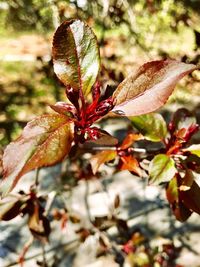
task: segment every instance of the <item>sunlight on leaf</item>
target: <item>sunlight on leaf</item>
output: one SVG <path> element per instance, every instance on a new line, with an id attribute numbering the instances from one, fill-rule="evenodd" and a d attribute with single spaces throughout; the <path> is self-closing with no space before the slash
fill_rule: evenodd
<path id="1" fill-rule="evenodd" d="M 143 135 L 139 133 L 140 134 L 133 133 L 129 133 L 125 138 L 120 146 L 120 149 L 124 150 L 128 148 L 133 145 L 134 142 L 137 141 L 142 140 L 144 139 Z"/>
<path id="2" fill-rule="evenodd" d="M 157 185 L 163 182 L 166 182 L 173 178 L 177 170 L 176 170 L 174 161 L 168 156 L 164 154 L 158 154 L 160 155 L 156 155 L 150 163 L 149 170 L 149 183 L 152 184 L 157 184 Z"/>
<path id="3" fill-rule="evenodd" d="M 172 93 L 174 88 L 179 80 L 197 68 L 196 66 L 191 64 L 187 64 L 173 60 L 165 60 L 155 61 L 149 62 L 141 66 L 136 73 L 130 75 L 121 83 L 119 85 L 113 95 L 116 104 L 112 111 L 118 114 L 119 112 L 124 113 L 125 116 L 133 116 L 145 114 L 154 111 L 164 105 Z"/>
<path id="4" fill-rule="evenodd" d="M 146 137 L 146 139 L 154 142 L 158 142 L 163 140 L 166 137 L 167 133 L 167 126 L 165 121 L 161 115 L 156 113 L 152 113 L 143 115 L 140 116 L 128 118 L 131 120 L 133 126 L 141 133 Z"/>
<path id="5" fill-rule="evenodd" d="M 190 169 L 186 169 L 185 174 L 185 176 L 183 178 L 182 184 L 181 184 L 179 189 L 181 190 L 179 191 L 185 191 L 190 190 L 191 187 L 194 181 L 194 177 L 193 173 Z"/>
<path id="6" fill-rule="evenodd" d="M 92 168 L 93 173 L 95 174 L 98 170 L 101 165 L 112 160 L 117 156 L 117 152 L 115 151 L 110 151 L 108 150 L 106 151 L 107 150 L 103 151 L 93 156 L 90 160 L 90 161 Z"/>
<path id="7" fill-rule="evenodd" d="M 53 41 L 53 56 L 54 70 L 59 79 L 63 82 L 65 86 L 69 86 L 77 91 L 82 89 L 84 95 L 87 96 L 96 80 L 99 70 L 100 62 L 99 51 L 97 43 L 96 37 L 90 27 L 83 22 L 79 20 L 70 20 L 62 23 L 58 28 L 55 33 Z"/>
<path id="8" fill-rule="evenodd" d="M 123 162 L 122 166 L 119 168 L 122 170 L 127 170 L 131 172 L 133 172 L 140 176 L 142 176 L 142 171 L 136 158 L 131 155 L 127 156 L 125 156 L 121 157 L 121 161 Z"/>
<path id="9" fill-rule="evenodd" d="M 21 136 L 15 141 L 9 144 L 5 150 L 3 157 L 3 168 L 4 178 L 0 186 L 0 190 L 4 196 L 14 188 L 20 177 L 31 170 L 44 166 L 50 166 L 55 164 L 60 161 L 67 155 L 70 150 L 73 137 L 71 128 L 72 124 L 65 116 L 57 114 L 52 114 L 50 115 L 44 115 L 36 118 L 27 124 L 23 131 Z"/>

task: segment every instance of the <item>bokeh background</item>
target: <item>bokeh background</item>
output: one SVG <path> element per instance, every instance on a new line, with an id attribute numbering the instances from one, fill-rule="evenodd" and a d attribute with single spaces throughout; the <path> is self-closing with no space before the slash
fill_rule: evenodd
<path id="1" fill-rule="evenodd" d="M 51 57 L 51 45 L 53 33 L 59 24 L 66 19 L 77 18 L 83 19 L 92 27 L 96 34 L 101 48 L 102 68 L 101 79 L 107 84 L 118 84 L 127 73 L 146 61 L 169 57 L 187 62 L 199 63 L 199 56 L 200 37 L 200 0 L 185 0 L 181 1 L 169 0 L 156 1 L 148 0 L 87 0 L 72 1 L 50 0 L 0 0 L 0 59 L 1 63 L 0 74 L 0 87 L 1 91 L 0 106 L 0 145 L 4 146 L 18 135 L 25 123 L 35 116 L 48 111 L 48 104 L 52 104 L 63 98 L 61 87 L 53 72 Z M 200 77 L 194 74 L 195 79 L 187 81 L 187 86 L 182 86 L 182 90 L 178 90 L 173 96 L 171 101 L 188 104 L 190 108 L 199 103 L 199 89 L 195 82 Z"/>
<path id="2" fill-rule="evenodd" d="M 171 58 L 189 63 L 200 64 L 200 0 L 194 0 L 70 0 L 0 0 L 0 130 L 0 149 L 1 153 L 8 143 L 18 137 L 26 123 L 38 115 L 50 112 L 49 105 L 65 99 L 63 86 L 54 75 L 51 54 L 51 45 L 54 32 L 61 22 L 74 18 L 79 18 L 86 21 L 93 29 L 97 37 L 100 48 L 101 58 L 101 68 L 100 79 L 104 85 L 117 86 L 128 73 L 147 61 L 165 58 Z M 101 215 L 108 211 L 109 201 L 119 192 L 122 199 L 122 206 L 121 211 L 131 226 L 144 230 L 145 235 L 159 244 L 163 240 L 173 240 L 181 250 L 177 266 L 185 266 L 200 267 L 200 227 L 198 215 L 193 215 L 185 225 L 176 221 L 170 211 L 165 199 L 163 191 L 158 188 L 148 187 L 146 183 L 139 181 L 126 172 L 102 180 L 90 182 L 90 211 Z M 94 240 L 89 240 L 78 250 L 69 224 L 68 235 L 60 233 L 60 227 L 56 230 L 51 243 L 47 248 L 47 259 L 50 267 L 67 266 L 80 267 L 100 267 L 106 264 L 110 267 L 125 266 L 109 257 L 98 260 L 94 251 L 96 244 Z M 161 111 L 168 121 L 171 113 L 182 107 L 189 109 L 197 118 L 200 124 L 200 91 L 199 87 L 200 73 L 196 71 L 186 77 L 179 83 L 167 104 Z M 9 223 L 0 223 L 0 266 L 18 266 L 16 260 L 29 234 L 21 220 Z M 62 169 L 61 165 L 40 171 L 42 190 L 46 192 L 57 190 L 55 182 Z M 87 212 L 84 205 L 85 184 L 74 185 L 72 181 L 73 192 L 68 198 L 72 208 L 80 213 L 84 217 Z M 24 266 L 46 266 L 34 259 L 42 255 L 40 245 L 36 243 L 28 255 L 29 259 Z M 26 175 L 21 185 L 25 191 L 34 179 L 35 172 Z M 119 130 L 127 125 L 121 120 L 111 127 L 104 125 L 106 130 Z M 67 240 L 67 248 L 60 244 L 60 235 Z M 195 135 L 194 142 L 199 144 L 199 135 Z M 131 267 L 143 266 L 132 263 Z M 104 189 L 97 193 L 99 187 Z M 71 240 L 73 244 L 71 249 Z"/>

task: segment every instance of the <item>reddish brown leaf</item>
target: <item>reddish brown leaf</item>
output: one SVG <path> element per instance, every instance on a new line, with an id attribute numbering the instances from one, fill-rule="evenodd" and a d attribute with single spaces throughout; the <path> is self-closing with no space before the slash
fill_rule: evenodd
<path id="1" fill-rule="evenodd" d="M 139 166 L 139 164 L 137 160 L 137 159 L 130 155 L 129 156 L 125 156 L 121 157 L 122 164 L 120 168 L 122 170 L 127 170 L 135 173 L 139 175 L 140 176 L 142 176 L 142 171 Z"/>
<path id="2" fill-rule="evenodd" d="M 194 181 L 194 177 L 193 173 L 190 169 L 186 169 L 185 173 L 185 177 L 184 175 L 182 183 L 179 188 L 181 192 L 182 191 L 186 191 L 190 189 Z"/>
<path id="3" fill-rule="evenodd" d="M 67 117 L 57 114 L 51 114 L 38 117 L 27 124 L 23 131 L 22 135 L 14 142 L 10 143 L 5 150 L 3 157 L 3 163 L 4 179 L 1 184 L 0 189 L 4 196 L 14 188 L 21 176 L 30 171 L 36 168 L 53 165 L 62 160 L 68 153 L 71 147 L 71 143 L 73 138 L 71 127 L 72 125 L 69 121 Z"/>
<path id="4" fill-rule="evenodd" d="M 120 149 L 124 150 L 128 148 L 133 145 L 134 142 L 140 140 L 144 139 L 143 135 L 141 134 L 129 133 L 125 138 L 122 143 L 120 147 Z"/>
<path id="5" fill-rule="evenodd" d="M 98 171 L 99 167 L 106 162 L 108 162 L 112 160 L 117 156 L 117 152 L 115 151 L 114 151 L 107 150 L 103 151 L 93 156 L 90 160 L 91 166 L 92 166 L 92 170 L 94 174 Z"/>
<path id="6" fill-rule="evenodd" d="M 70 86 L 76 91 L 82 89 L 83 94 L 86 96 L 90 91 L 95 81 L 98 74 L 100 62 L 99 56 L 99 52 L 96 38 L 90 27 L 83 22 L 79 20 L 70 20 L 62 23 L 58 28 L 55 33 L 53 41 L 53 54 L 54 70 L 59 79 L 63 82 L 65 86 Z"/>
<path id="7" fill-rule="evenodd" d="M 200 214 L 200 200 L 199 202 L 200 196 L 200 188 L 196 182 L 194 180 L 190 189 L 190 190 L 185 191 L 181 191 L 180 194 L 182 200 L 185 206 L 191 210 L 199 214 Z"/>
<path id="8" fill-rule="evenodd" d="M 176 177 L 172 178 L 167 187 L 166 191 L 166 195 L 169 202 L 172 210 L 177 220 L 178 220 L 182 222 L 186 221 L 192 213 L 188 208 L 188 207 L 185 206 L 180 197 L 179 185 L 178 178 L 175 176 Z M 179 178 L 181 179 L 180 176 Z"/>
<path id="9" fill-rule="evenodd" d="M 76 110 L 74 106 L 70 104 L 68 104 L 64 102 L 58 102 L 54 105 L 50 105 L 51 108 L 56 112 L 60 114 L 61 114 L 65 115 L 69 117 L 73 117 L 73 116 L 76 112 Z"/>
<path id="10" fill-rule="evenodd" d="M 85 147 L 90 148 L 92 148 L 94 146 L 114 146 L 118 144 L 118 139 L 114 137 L 105 131 L 97 128 L 95 130 L 97 133 L 97 138 L 93 139 L 91 139 L 85 142 Z M 93 131 L 92 127 L 90 130 Z M 92 136 L 92 133 L 91 134 Z"/>
<path id="11" fill-rule="evenodd" d="M 193 154 L 198 156 L 199 158 L 200 156 L 200 144 L 194 144 L 189 147 L 185 149 L 182 150 L 184 151 L 188 151 Z"/>
<path id="12" fill-rule="evenodd" d="M 43 208 L 41 208 L 38 202 L 34 202 L 34 208 L 33 213 L 29 215 L 29 219 L 28 223 L 29 229 L 34 237 L 38 239 L 42 242 L 45 243 L 48 241 L 48 237 L 50 233 L 50 224 L 48 220 L 43 214 Z"/>
<path id="13" fill-rule="evenodd" d="M 173 60 L 169 60 L 165 60 L 155 61 L 149 62 L 140 67 L 138 71 L 134 74 L 130 74 L 117 88 L 113 95 L 116 104 L 112 111 L 117 114 L 121 115 L 130 116 L 134 116 L 143 114 L 148 113 L 154 111 L 164 105 L 167 100 L 172 93 L 174 88 L 178 81 L 186 75 L 198 68 L 196 66 L 191 64 L 187 64 Z"/>
<path id="14" fill-rule="evenodd" d="M 0 220 L 8 221 L 14 218 L 21 213 L 22 206 L 23 206 L 27 199 L 27 197 L 20 197 L 10 196 L 0 201 Z"/>

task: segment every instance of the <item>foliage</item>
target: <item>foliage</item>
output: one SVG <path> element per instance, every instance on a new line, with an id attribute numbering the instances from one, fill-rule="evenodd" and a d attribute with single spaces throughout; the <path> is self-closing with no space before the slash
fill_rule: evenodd
<path id="1" fill-rule="evenodd" d="M 136 73 L 132 73 L 119 84 L 114 92 L 108 87 L 104 89 L 99 77 L 100 69 L 100 56 L 96 38 L 92 30 L 85 22 L 78 20 L 70 20 L 62 23 L 56 31 L 53 40 L 53 58 L 54 70 L 59 80 L 64 84 L 67 102 L 58 102 L 50 107 L 57 113 L 39 116 L 29 122 L 18 139 L 8 145 L 4 152 L 3 159 L 3 171 L 4 177 L 0 186 L 2 197 L 7 197 L 14 188 L 23 175 L 31 170 L 46 166 L 51 166 L 63 160 L 68 156 L 68 160 L 75 165 L 74 175 L 79 179 L 88 179 L 101 176 L 99 170 L 100 166 L 115 159 L 114 171 L 127 170 L 141 177 L 148 173 L 150 184 L 165 184 L 167 197 L 174 214 L 178 220 L 184 221 L 194 212 L 200 214 L 200 209 L 198 198 L 200 189 L 195 180 L 194 172 L 199 173 L 199 145 L 191 147 L 189 142 L 199 128 L 195 120 L 189 112 L 183 109 L 176 112 L 170 122 L 166 123 L 161 115 L 155 113 L 145 114 L 154 111 L 164 105 L 173 91 L 176 84 L 186 75 L 197 69 L 196 65 L 183 63 L 171 59 L 151 61 L 141 66 Z M 1 220 L 9 220 L 20 214 L 27 214 L 29 228 L 34 237 L 46 243 L 50 232 L 50 223 L 42 204 L 45 199 L 37 194 L 38 180 L 28 193 L 20 192 L 15 199 L 10 200 L 2 199 L 2 209 L 0 216 Z M 127 116 L 130 122 L 130 128 L 122 142 L 93 124 L 103 118 L 105 119 L 109 116 Z M 148 142 L 159 142 L 160 146 L 154 151 L 146 149 L 137 150 L 135 143 L 139 145 L 142 140 Z M 63 227 L 69 217 L 74 221 L 80 221 L 75 217 L 71 216 L 67 209 L 57 212 L 57 218 L 62 221 Z M 128 229 L 128 225 L 114 214 L 111 218 L 104 218 L 103 222 L 110 224 L 122 225 L 124 229 Z M 91 219 L 91 224 L 101 232 L 103 225 L 100 221 Z M 93 233 L 92 229 L 83 229 L 80 233 L 82 239 Z M 114 210 L 119 206 L 120 201 L 117 197 L 114 202 Z M 97 151 L 101 147 L 103 151 L 92 156 L 91 151 Z M 83 157 L 85 153 L 90 153 L 90 162 Z M 148 160 L 147 168 L 142 167 L 144 159 Z M 144 257 L 150 259 L 153 254 L 146 253 Z M 107 249 L 107 244 L 101 239 L 100 243 Z M 79 165 L 81 161 L 86 167 L 82 169 Z M 141 266 L 145 266 L 146 263 L 135 263 Z M 161 261 L 158 266 L 164 266 Z"/>

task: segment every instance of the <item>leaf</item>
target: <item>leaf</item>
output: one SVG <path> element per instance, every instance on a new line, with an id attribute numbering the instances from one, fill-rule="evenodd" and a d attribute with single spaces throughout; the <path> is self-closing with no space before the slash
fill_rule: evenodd
<path id="1" fill-rule="evenodd" d="M 185 176 L 183 178 L 182 184 L 181 184 L 179 189 L 181 190 L 179 191 L 185 191 L 190 190 L 191 187 L 194 181 L 194 177 L 193 173 L 190 169 L 186 169 L 185 172 Z"/>
<path id="2" fill-rule="evenodd" d="M 189 154 L 186 158 L 181 160 L 181 164 L 185 167 L 183 168 L 186 168 L 190 169 L 198 173 L 200 173 L 200 157 L 197 157 L 199 156 L 193 154 Z"/>
<path id="3" fill-rule="evenodd" d="M 87 148 L 91 148 L 95 146 L 95 147 L 100 146 L 114 146 L 118 144 L 118 139 L 114 137 L 107 132 L 98 128 L 95 127 L 91 128 L 90 127 L 91 135 L 92 135 L 95 130 L 97 134 L 97 138 L 95 139 L 91 139 L 85 142 L 85 147 Z"/>
<path id="4" fill-rule="evenodd" d="M 129 156 L 125 156 L 121 157 L 122 164 L 120 168 L 122 170 L 127 170 L 131 172 L 133 172 L 140 176 L 142 176 L 142 172 L 139 166 L 139 164 L 137 160 L 137 159 L 130 155 Z"/>
<path id="5" fill-rule="evenodd" d="M 112 160 L 117 156 L 117 152 L 115 151 L 114 151 L 107 150 L 103 151 L 93 156 L 90 160 L 90 161 L 92 168 L 93 173 L 96 174 L 96 173 L 101 165 Z"/>
<path id="6" fill-rule="evenodd" d="M 55 164 L 60 161 L 67 155 L 70 150 L 73 137 L 71 128 L 72 124 L 65 116 L 57 114 L 51 114 L 38 117 L 33 120 L 27 124 L 23 131 L 21 136 L 14 142 L 10 143 L 5 150 L 3 157 L 3 166 L 4 178 L 0 186 L 0 190 L 4 196 L 10 192 L 14 188 L 21 176 L 30 171 L 36 168 L 44 166 L 50 166 Z"/>
<path id="7" fill-rule="evenodd" d="M 198 155 L 196 156 L 200 157 L 200 144 L 196 144 L 192 145 L 189 147 L 185 149 L 182 150 L 184 151 L 188 151 L 195 155 Z"/>
<path id="8" fill-rule="evenodd" d="M 175 175 L 170 181 L 168 184 L 166 192 L 166 194 L 168 201 L 172 204 L 177 201 L 178 201 L 179 194 L 178 191 L 178 185 L 177 178 Z"/>
<path id="9" fill-rule="evenodd" d="M 79 20 L 69 20 L 71 21 L 66 21 L 61 24 L 56 31 L 53 40 L 53 56 L 54 70 L 59 79 L 63 82 L 65 86 L 70 86 L 76 91 L 82 90 L 83 94 L 86 96 L 89 94 L 92 87 L 96 80 L 98 73 L 100 64 L 100 60 L 98 47 L 96 37 L 90 27 L 83 22 Z"/>
<path id="10" fill-rule="evenodd" d="M 22 199 L 15 197 L 11 197 L 11 196 L 9 197 L 4 199 L 0 201 L 0 220 L 8 221 L 14 218 L 21 213 L 21 209 L 24 204 L 26 200 L 25 198 L 20 198 Z"/>
<path id="11" fill-rule="evenodd" d="M 169 202 L 171 206 L 171 208 L 177 220 L 181 221 L 182 222 L 186 221 L 188 219 L 192 212 L 186 207 L 180 198 L 180 194 L 178 182 L 178 179 L 175 175 L 170 181 L 168 184 L 166 191 L 166 195 Z"/>
<path id="12" fill-rule="evenodd" d="M 120 146 L 120 149 L 123 150 L 127 149 L 128 148 L 133 145 L 134 142 L 140 140 L 144 139 L 142 134 L 129 133 L 125 138 Z"/>
<path id="13" fill-rule="evenodd" d="M 136 73 L 130 75 L 121 83 L 119 85 L 113 95 L 115 102 L 115 106 L 112 111 L 117 114 L 127 116 L 135 116 L 140 115 L 151 112 L 156 110 L 165 104 L 169 97 L 172 93 L 174 88 L 178 81 L 186 75 L 198 68 L 196 66 L 191 64 L 187 64 L 173 60 L 168 59 L 166 60 L 154 61 L 146 63 L 140 67 Z"/>
<path id="14" fill-rule="evenodd" d="M 149 183 L 152 184 L 157 184 L 157 185 L 163 182 L 166 182 L 173 178 L 177 170 L 176 170 L 174 161 L 168 156 L 164 154 L 158 154 L 160 155 L 156 155 L 150 163 L 149 170 Z"/>
<path id="15" fill-rule="evenodd" d="M 56 112 L 60 114 L 62 114 L 68 117 L 73 118 L 76 113 L 76 109 L 75 109 L 74 105 L 68 104 L 64 102 L 58 102 L 54 105 L 50 105 L 51 108 Z"/>
<path id="16" fill-rule="evenodd" d="M 41 213 L 43 213 L 43 209 L 36 201 L 34 204 L 34 209 L 33 213 L 29 215 L 28 225 L 29 229 L 34 237 L 38 239 L 42 242 L 45 243 L 48 241 L 48 237 L 50 233 L 51 229 L 50 228 L 50 224 L 47 218 Z"/>
<path id="17" fill-rule="evenodd" d="M 185 191 L 181 191 L 180 194 L 182 200 L 185 206 L 190 209 L 194 212 L 200 214 L 200 200 L 199 202 L 200 194 L 200 188 L 196 182 L 194 181 L 190 189 L 190 190 Z"/>
<path id="18" fill-rule="evenodd" d="M 140 116 L 128 118 L 131 120 L 133 126 L 141 133 L 146 137 L 146 139 L 154 142 L 158 142 L 163 140 L 166 137 L 167 133 L 167 126 L 165 121 L 161 115 L 157 113 L 152 113 L 143 115 Z"/>

